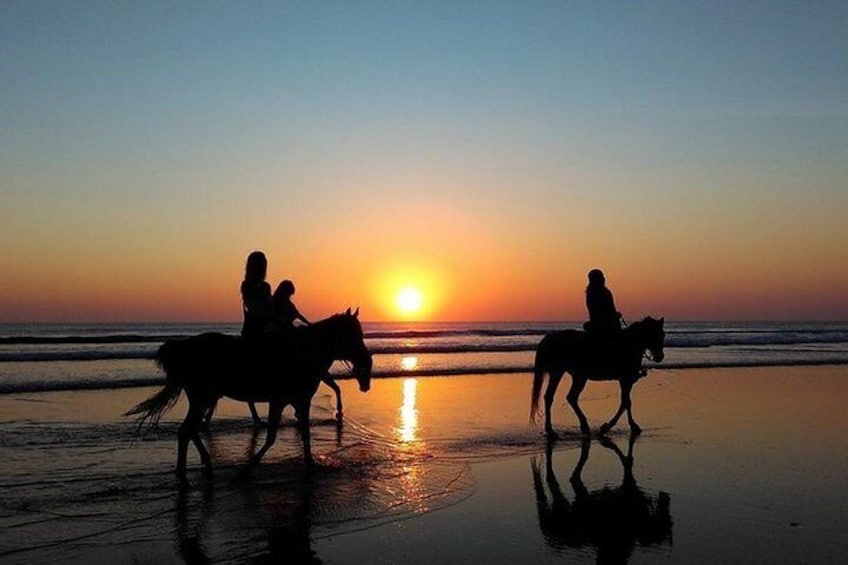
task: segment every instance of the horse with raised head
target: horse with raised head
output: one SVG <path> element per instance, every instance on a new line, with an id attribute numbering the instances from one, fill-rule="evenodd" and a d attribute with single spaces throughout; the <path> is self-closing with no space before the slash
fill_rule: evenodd
<path id="1" fill-rule="evenodd" d="M 138 417 L 140 431 L 144 426 L 154 426 L 165 413 L 172 408 L 183 390 L 188 398 L 188 411 L 178 433 L 177 474 L 184 479 L 188 444 L 192 440 L 208 475 L 212 470 L 211 458 L 199 435 L 204 414 L 223 396 L 238 400 L 269 403 L 268 427 L 265 444 L 252 456 L 251 464 L 258 463 L 275 441 L 283 409 L 288 405 L 293 405 L 303 445 L 306 465 L 312 465 L 309 418 L 311 401 L 321 381 L 335 360 L 350 363 L 362 393 L 369 391 L 372 365 L 372 357 L 365 344 L 357 312 L 344 312 L 300 329 L 286 337 L 270 335 L 261 345 L 246 342 L 239 337 L 208 333 L 181 339 L 168 340 L 157 350 L 156 361 L 166 374 L 166 385 L 157 393 L 129 410 L 125 415 Z"/>
<path id="2" fill-rule="evenodd" d="M 649 354 L 652 361 L 661 362 L 664 357 L 664 320 L 647 317 L 624 329 L 620 333 L 601 342 L 598 337 L 579 330 L 565 330 L 548 334 L 539 343 L 536 352 L 530 414 L 531 420 L 535 421 L 539 411 L 539 399 L 545 375 L 549 375 L 548 384 L 544 395 L 545 405 L 545 431 L 550 439 L 558 438 L 551 425 L 551 408 L 558 385 L 567 371 L 572 377 L 572 384 L 566 398 L 578 418 L 581 432 L 590 435 L 590 428 L 585 415 L 579 406 L 578 399 L 588 380 L 616 380 L 620 382 L 621 398 L 619 407 L 613 418 L 601 426 L 600 435 L 611 430 L 626 409 L 631 432 L 637 434 L 642 431 L 632 416 L 630 393 L 633 386 L 647 372 L 642 366 L 642 358 Z"/>

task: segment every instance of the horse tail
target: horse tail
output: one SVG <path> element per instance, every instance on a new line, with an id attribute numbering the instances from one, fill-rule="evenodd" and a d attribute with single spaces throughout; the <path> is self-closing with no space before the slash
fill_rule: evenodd
<path id="1" fill-rule="evenodd" d="M 156 426 L 163 415 L 174 406 L 178 399 L 183 387 L 176 377 L 174 349 L 175 342 L 168 340 L 158 349 L 155 359 L 158 366 L 166 373 L 166 384 L 160 391 L 135 406 L 125 413 L 124 416 L 137 416 L 138 433 Z"/>
<path id="2" fill-rule="evenodd" d="M 534 376 L 531 399 L 530 420 L 531 424 L 535 424 L 539 413 L 539 402 L 542 386 L 545 380 L 546 367 L 543 359 L 547 346 L 547 336 L 539 344 L 536 351 L 534 367 Z"/>
<path id="3" fill-rule="evenodd" d="M 181 386 L 171 383 L 167 383 L 159 392 L 136 405 L 124 414 L 124 416 L 137 416 L 138 431 L 140 433 L 145 430 L 156 426 L 163 415 L 174 406 L 182 390 Z"/>
<path id="4" fill-rule="evenodd" d="M 155 361 L 158 367 L 165 372 L 166 378 L 166 382 L 171 383 L 176 383 L 179 377 L 180 372 L 180 361 L 183 356 L 180 355 L 180 341 L 171 340 L 167 340 L 158 349 L 155 357 Z"/>

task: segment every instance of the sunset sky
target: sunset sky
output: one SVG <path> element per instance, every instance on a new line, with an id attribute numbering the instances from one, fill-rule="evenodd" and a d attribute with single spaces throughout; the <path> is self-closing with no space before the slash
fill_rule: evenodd
<path id="1" fill-rule="evenodd" d="M 586 317 L 583 296 L 587 270 L 600 266 L 628 320 L 651 314 L 671 319 L 848 320 L 848 2 L 830 2 L 248 2 L 32 2 L 0 3 L 0 322 L 61 321 L 233 321 L 241 318 L 239 287 L 247 254 L 257 248 L 268 254 L 270 284 L 289 277 L 296 284 L 295 304 L 312 319 L 358 305 L 365 320 L 577 320 Z M 404 313 L 397 302 L 404 288 L 420 293 L 420 308 Z"/>

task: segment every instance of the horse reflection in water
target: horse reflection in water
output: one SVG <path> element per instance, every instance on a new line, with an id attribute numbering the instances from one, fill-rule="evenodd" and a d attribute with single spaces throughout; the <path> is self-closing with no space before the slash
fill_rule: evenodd
<path id="1" fill-rule="evenodd" d="M 672 521 L 670 513 L 670 497 L 665 491 L 652 496 L 639 488 L 633 474 L 633 445 L 636 437 L 631 434 L 627 456 L 609 439 L 599 438 L 601 445 L 615 453 L 621 462 L 624 473 L 621 485 L 614 488 L 606 486 L 589 492 L 582 480 L 581 474 L 589 456 L 591 439 L 582 439 L 580 457 L 570 477 L 574 498 L 571 502 L 563 493 L 552 465 L 552 444 L 548 443 L 545 461 L 545 482 L 550 493 L 549 499 L 542 478 L 542 473 L 537 459 L 532 460 L 532 470 L 540 528 L 547 544 L 555 549 L 595 547 L 597 563 L 626 563 L 636 546 L 658 546 L 672 543 Z"/>
<path id="2" fill-rule="evenodd" d="M 320 564 L 321 560 L 312 547 L 314 499 L 312 483 L 306 476 L 282 483 L 269 479 L 259 484 L 244 484 L 217 494 L 213 483 L 206 483 L 200 491 L 184 487 L 180 488 L 177 496 L 173 537 L 176 553 L 186 565 L 197 565 L 225 561 L 264 563 L 291 563 Z M 224 528 L 231 536 L 222 535 L 216 528 Z"/>

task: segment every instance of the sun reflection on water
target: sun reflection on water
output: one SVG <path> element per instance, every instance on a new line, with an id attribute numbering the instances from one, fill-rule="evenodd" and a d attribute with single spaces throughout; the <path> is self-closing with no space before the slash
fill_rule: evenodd
<path id="1" fill-rule="evenodd" d="M 401 368 L 406 371 L 410 371 L 416 369 L 418 366 L 418 358 L 415 356 L 404 356 L 400 362 Z"/>
<path id="2" fill-rule="evenodd" d="M 400 411 L 400 424 L 398 430 L 398 434 L 402 442 L 412 442 L 417 439 L 418 421 L 418 412 L 416 406 L 417 382 L 417 378 L 405 378 L 403 385 L 403 399 Z"/>
<path id="3" fill-rule="evenodd" d="M 400 452 L 409 463 L 402 467 L 402 477 L 403 487 L 402 500 L 413 512 L 424 512 L 428 511 L 427 497 L 424 490 L 421 462 L 420 458 L 426 449 L 424 444 L 419 437 L 419 430 L 418 409 L 416 403 L 417 398 L 418 378 L 406 378 L 403 382 L 403 391 L 402 404 L 399 410 L 399 419 L 397 433 L 401 443 Z M 417 358 L 411 357 L 412 362 L 417 363 Z"/>

